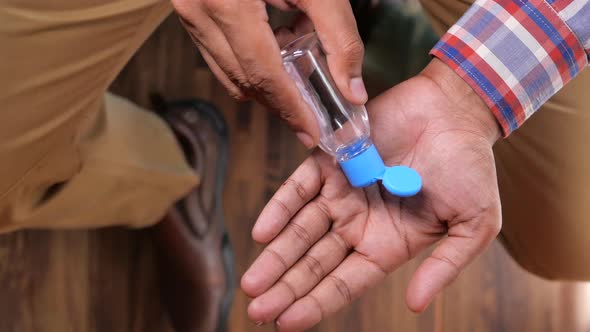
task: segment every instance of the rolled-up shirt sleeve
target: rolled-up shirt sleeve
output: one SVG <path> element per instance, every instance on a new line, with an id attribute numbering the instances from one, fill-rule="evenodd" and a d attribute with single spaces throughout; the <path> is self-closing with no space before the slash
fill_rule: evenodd
<path id="1" fill-rule="evenodd" d="M 590 0 L 477 0 L 458 22 L 444 35 L 431 51 L 431 55 L 440 59 L 456 71 L 476 92 L 487 104 L 498 120 L 506 136 L 516 129 L 544 103 L 587 66 L 590 53 Z"/>

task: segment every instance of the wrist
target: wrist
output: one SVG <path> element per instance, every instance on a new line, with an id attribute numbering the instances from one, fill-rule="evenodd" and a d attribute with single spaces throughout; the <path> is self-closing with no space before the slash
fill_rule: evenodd
<path id="1" fill-rule="evenodd" d="M 419 74 L 434 83 L 447 98 L 451 104 L 456 106 L 451 115 L 463 126 L 467 127 L 466 129 L 472 131 L 474 130 L 485 137 L 491 144 L 495 143 L 501 136 L 501 129 L 499 124 L 489 108 L 468 83 L 463 80 L 455 71 L 437 58 L 433 58 L 429 65 Z"/>

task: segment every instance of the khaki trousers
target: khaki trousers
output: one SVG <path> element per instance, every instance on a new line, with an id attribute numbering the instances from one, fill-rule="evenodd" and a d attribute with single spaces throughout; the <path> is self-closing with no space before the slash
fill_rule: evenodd
<path id="1" fill-rule="evenodd" d="M 108 87 L 125 64 L 162 20 L 172 11 L 169 2 L 155 0 L 1 0 L 0 5 L 0 232 L 29 228 L 89 228 L 109 225 L 146 226 L 157 222 L 171 205 L 197 183 L 197 178 L 185 162 L 183 155 L 168 127 L 156 116 L 121 98 L 105 93 Z"/>
<path id="2" fill-rule="evenodd" d="M 157 221 L 172 203 L 197 184 L 198 180 L 188 167 L 169 129 L 159 118 L 120 98 L 105 93 L 109 85 L 128 60 L 172 8 L 167 2 L 156 0 L 4 0 L 0 5 L 0 233 L 25 228 L 88 228 L 110 225 L 147 226 Z M 545 277 L 568 279 L 590 279 L 590 165 L 590 156 L 585 145 L 590 135 L 590 73 L 586 71 L 549 102 L 521 128 L 507 139 L 498 143 L 495 149 L 503 207 L 504 221 L 501 239 L 515 259 L 527 269 Z M 441 34 L 456 21 L 470 4 L 459 0 L 423 0 L 423 4 L 436 30 Z"/>

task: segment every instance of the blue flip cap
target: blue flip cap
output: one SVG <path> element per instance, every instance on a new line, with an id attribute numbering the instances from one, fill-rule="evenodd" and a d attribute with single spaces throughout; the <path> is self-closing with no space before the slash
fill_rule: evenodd
<path id="1" fill-rule="evenodd" d="M 381 180 L 383 185 L 387 191 L 394 195 L 401 197 L 407 197 L 415 195 L 421 190 L 422 182 L 420 175 L 414 169 L 404 166 L 386 167 L 375 146 L 371 146 L 358 155 L 339 164 L 353 187 L 367 187 Z"/>

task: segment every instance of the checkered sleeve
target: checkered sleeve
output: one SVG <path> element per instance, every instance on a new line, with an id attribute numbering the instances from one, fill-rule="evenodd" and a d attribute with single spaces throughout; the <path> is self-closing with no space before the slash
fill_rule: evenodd
<path id="1" fill-rule="evenodd" d="M 431 55 L 440 59 L 452 68 L 472 87 L 491 109 L 499 122 L 506 136 L 516 129 L 546 101 L 579 73 L 587 65 L 590 52 L 590 0 L 477 0 L 458 22 L 446 33 L 431 51 Z"/>

